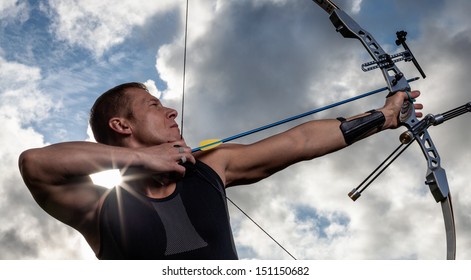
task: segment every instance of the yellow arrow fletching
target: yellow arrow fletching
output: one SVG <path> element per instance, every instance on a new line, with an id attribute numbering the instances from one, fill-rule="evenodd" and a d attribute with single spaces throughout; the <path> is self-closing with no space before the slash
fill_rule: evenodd
<path id="1" fill-rule="evenodd" d="M 202 151 L 206 151 L 214 148 L 222 144 L 223 143 L 221 140 L 217 139 L 208 139 L 203 141 L 198 145 L 200 145 L 199 149 Z"/>

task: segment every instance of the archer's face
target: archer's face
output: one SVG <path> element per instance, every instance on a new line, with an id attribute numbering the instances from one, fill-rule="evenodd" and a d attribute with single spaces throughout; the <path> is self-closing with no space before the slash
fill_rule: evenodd
<path id="1" fill-rule="evenodd" d="M 176 141 L 181 139 L 180 131 L 178 125 L 175 121 L 178 113 L 173 109 L 164 107 L 158 99 L 143 89 L 136 88 L 128 89 L 128 93 L 131 99 L 133 118 L 129 120 L 132 133 L 133 141 L 139 146 L 151 146 Z"/>

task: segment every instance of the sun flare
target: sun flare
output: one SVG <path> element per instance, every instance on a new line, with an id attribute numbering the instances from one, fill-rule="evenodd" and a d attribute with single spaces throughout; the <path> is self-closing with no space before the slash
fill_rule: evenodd
<path id="1" fill-rule="evenodd" d="M 92 174 L 90 176 L 94 184 L 99 185 L 105 187 L 109 189 L 114 187 L 115 186 L 120 184 L 123 180 L 119 169 L 110 169 L 112 170 L 107 170 Z"/>

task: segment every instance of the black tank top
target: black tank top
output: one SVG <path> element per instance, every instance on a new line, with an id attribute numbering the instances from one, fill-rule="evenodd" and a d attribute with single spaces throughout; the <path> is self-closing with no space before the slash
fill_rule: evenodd
<path id="1" fill-rule="evenodd" d="M 100 214 L 100 253 L 96 256 L 100 259 L 226 259 L 238 259 L 231 229 L 223 184 L 218 175 L 208 166 L 198 160 L 194 166 L 188 166 L 185 177 L 178 181 L 174 193 L 163 199 L 154 199 L 138 193 L 128 188 L 118 187 L 113 189 L 105 199 Z"/>

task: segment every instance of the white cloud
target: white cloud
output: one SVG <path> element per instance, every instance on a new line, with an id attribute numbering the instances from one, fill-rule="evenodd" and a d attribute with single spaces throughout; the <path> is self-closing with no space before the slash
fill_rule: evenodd
<path id="1" fill-rule="evenodd" d="M 151 94 L 158 98 L 161 98 L 162 93 L 158 90 L 154 81 L 152 80 L 148 80 L 145 82 L 144 83 Z"/>
<path id="2" fill-rule="evenodd" d="M 18 63 L 6 61 L 0 57 L 0 78 L 2 82 L 0 84 L 0 109 L 0 115 L 6 118 L 16 120 L 24 125 L 33 122 L 37 123 L 48 117 L 49 111 L 55 108 L 57 109 L 60 104 L 54 104 L 50 97 L 40 92 L 37 87 L 37 83 L 41 78 L 40 69 L 35 67 L 30 67 Z"/>
<path id="3" fill-rule="evenodd" d="M 31 127 L 31 123 L 41 124 L 47 118 L 50 110 L 56 106 L 52 100 L 38 89 L 38 83 L 42 78 L 38 68 L 7 61 L 0 57 L 0 121 L 4 130 L 0 137 L 0 144 L 2 148 L 0 152 L 2 176 L 0 178 L 0 235 L 1 259 L 33 259 L 38 258 L 42 259 L 55 258 L 79 258 L 84 257 L 74 249 L 82 240 L 74 231 L 53 219 L 38 207 L 21 179 L 18 167 L 18 158 L 21 152 L 29 148 L 45 146 L 43 135 L 38 133 Z"/>
<path id="4" fill-rule="evenodd" d="M 352 12 L 356 14 L 360 12 L 361 8 L 362 0 L 354 0 L 356 1 L 352 1 Z"/>
<path id="5" fill-rule="evenodd" d="M 143 25 L 149 18 L 157 13 L 162 13 L 174 8 L 179 3 L 169 0 L 163 1 L 159 1 L 157 6 L 155 2 L 149 1 L 139 2 L 138 4 L 132 0 L 115 2 L 111 0 L 103 1 L 96 1 L 90 0 L 80 1 L 68 0 L 64 1 L 60 0 L 52 0 L 49 2 L 51 8 L 50 13 L 53 17 L 53 21 L 52 30 L 60 40 L 63 40 L 73 45 L 77 45 L 91 51 L 98 57 L 108 50 L 112 47 L 122 43 L 126 38 L 132 32 L 134 27 Z"/>
<path id="6" fill-rule="evenodd" d="M 10 0 L 2 0 L 0 3 L 0 19 L 2 19 L 1 25 L 11 22 L 16 21 L 23 22 L 27 20 L 29 16 L 29 9 L 27 1 Z"/>

